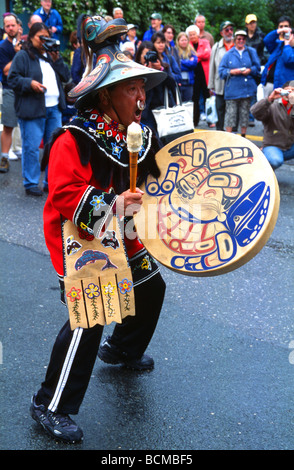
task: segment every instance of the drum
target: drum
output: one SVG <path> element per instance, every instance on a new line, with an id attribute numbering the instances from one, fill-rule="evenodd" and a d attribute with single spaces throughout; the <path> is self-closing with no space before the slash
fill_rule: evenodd
<path id="1" fill-rule="evenodd" d="M 158 180 L 149 175 L 142 188 L 144 192 L 142 209 L 135 217 L 135 224 L 138 235 L 151 255 L 162 264 L 179 273 L 195 276 L 215 276 L 234 270 L 250 260 L 262 249 L 273 231 L 279 211 L 279 189 L 275 175 L 267 160 L 259 148 L 248 140 L 237 135 L 219 131 L 204 131 L 186 135 L 168 144 L 157 153 L 156 160 L 161 173 Z"/>

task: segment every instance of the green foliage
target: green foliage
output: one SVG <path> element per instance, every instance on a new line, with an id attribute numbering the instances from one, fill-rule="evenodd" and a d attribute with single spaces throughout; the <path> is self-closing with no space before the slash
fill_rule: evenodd
<path id="1" fill-rule="evenodd" d="M 198 0 L 191 0 L 186 2 L 178 1 L 171 1 L 168 3 L 168 7 L 161 1 L 157 0 L 143 1 L 133 1 L 123 0 L 119 2 L 124 11 L 124 15 L 128 22 L 139 25 L 138 36 L 142 37 L 143 33 L 150 27 L 150 16 L 154 11 L 162 14 L 163 24 L 172 24 L 174 27 L 177 33 L 186 29 L 186 27 L 193 23 L 197 12 Z"/>
<path id="2" fill-rule="evenodd" d="M 171 23 L 175 28 L 177 33 L 181 31 L 194 22 L 197 13 L 203 14 L 207 20 L 207 29 L 214 35 L 215 39 L 219 40 L 219 26 L 223 20 L 232 20 L 237 27 L 244 28 L 244 21 L 247 14 L 252 13 L 257 14 L 259 27 L 266 33 L 273 29 L 276 25 L 277 18 L 282 14 L 287 14 L 292 17 L 294 23 L 294 10 L 293 6 L 294 0 L 286 0 L 282 3 L 278 0 L 199 0 L 182 1 L 176 0 L 171 0 L 165 3 L 160 0 L 122 0 L 118 1 L 104 0 L 75 0 L 71 3 L 67 0 L 53 0 L 53 8 L 57 9 L 62 17 L 64 25 L 64 34 L 69 35 L 76 27 L 76 22 L 79 14 L 84 13 L 94 14 L 99 13 L 103 15 L 112 13 L 113 8 L 117 6 L 123 8 L 125 21 L 138 25 L 138 36 L 142 37 L 144 31 L 150 27 L 150 14 L 157 12 L 161 13 L 164 24 Z M 14 10 L 18 14 L 24 12 L 33 13 L 40 5 L 40 0 L 13 0 Z"/>
<path id="3" fill-rule="evenodd" d="M 255 14 L 258 19 L 258 26 L 266 33 L 274 29 L 275 25 L 269 14 L 273 0 L 259 0 L 258 2 L 255 0 L 228 0 L 225 2 L 222 0 L 202 0 L 201 5 L 200 12 L 205 15 L 210 26 L 212 34 L 214 35 L 215 39 L 219 38 L 219 27 L 222 22 L 226 20 L 232 21 L 237 28 L 244 29 L 245 27 L 245 17 L 249 14 Z"/>
<path id="4" fill-rule="evenodd" d="M 98 13 L 103 15 L 107 14 L 111 15 L 114 7 L 119 6 L 123 9 L 125 18 L 128 23 L 133 23 L 139 26 L 138 32 L 139 38 L 150 25 L 150 14 L 156 11 L 162 14 L 163 19 L 163 23 L 172 23 L 178 32 L 194 22 L 198 1 L 192 0 L 188 2 L 184 2 L 177 0 L 170 2 L 167 9 L 165 4 L 158 0 L 145 0 L 135 1 L 123 0 L 119 2 L 115 2 L 107 0 L 74 0 L 72 3 L 67 0 L 53 0 L 53 8 L 57 9 L 61 15 L 64 25 L 64 30 L 65 34 L 69 34 L 72 30 L 76 29 L 76 22 L 80 13 L 87 13 L 91 14 Z M 32 13 L 40 6 L 39 0 L 13 0 L 14 10 L 17 14 L 25 12 Z"/>
<path id="5" fill-rule="evenodd" d="M 274 15 L 277 23 L 278 18 L 284 15 L 288 16 L 292 19 L 291 20 L 292 27 L 294 27 L 294 0 L 283 0 L 283 3 L 279 0 L 273 0 L 274 8 Z"/>

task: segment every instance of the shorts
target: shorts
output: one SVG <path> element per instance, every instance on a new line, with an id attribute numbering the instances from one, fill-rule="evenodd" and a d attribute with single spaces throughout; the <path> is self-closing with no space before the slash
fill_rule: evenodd
<path id="1" fill-rule="evenodd" d="M 1 110 L 1 119 L 2 125 L 12 128 L 17 127 L 18 123 L 18 118 L 17 118 L 15 110 L 14 105 L 15 98 L 13 90 L 5 88 L 3 90 L 2 98 L 3 100 Z"/>
<path id="2" fill-rule="evenodd" d="M 240 127 L 247 127 L 249 122 L 249 113 L 250 109 L 251 97 L 247 98 L 244 98 L 232 100 L 226 100 L 226 104 L 225 117 L 224 126 L 225 128 L 230 127 L 235 128 L 237 125 L 238 114 L 239 116 L 239 121 Z"/>

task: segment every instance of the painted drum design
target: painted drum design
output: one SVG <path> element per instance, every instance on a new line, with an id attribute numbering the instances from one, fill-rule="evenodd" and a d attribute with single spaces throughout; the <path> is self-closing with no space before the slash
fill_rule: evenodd
<path id="1" fill-rule="evenodd" d="M 268 162 L 258 147 L 246 139 L 236 135 L 217 131 L 204 131 L 187 135 L 170 143 L 158 152 L 156 160 L 161 172 L 159 180 L 149 176 L 142 188 L 145 192 L 142 209 L 135 217 L 136 228 L 140 238 L 152 256 L 166 266 L 180 273 L 197 276 L 213 276 L 233 270 L 247 262 L 261 250 L 270 236 L 275 225 L 279 208 L 279 190 L 275 175 Z"/>

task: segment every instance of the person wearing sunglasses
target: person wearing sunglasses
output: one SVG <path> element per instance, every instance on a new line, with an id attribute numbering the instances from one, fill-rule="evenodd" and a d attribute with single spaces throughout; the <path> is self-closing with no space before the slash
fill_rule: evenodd
<path id="1" fill-rule="evenodd" d="M 221 61 L 219 68 L 219 74 L 221 78 L 225 80 L 224 95 L 226 102 L 225 121 L 224 125 L 227 132 L 232 132 L 233 128 L 237 125 L 237 118 L 239 113 L 239 121 L 241 129 L 241 135 L 245 137 L 249 119 L 249 114 L 251 97 L 256 93 L 257 86 L 254 78 L 260 73 L 260 62 L 255 49 L 250 47 L 246 46 L 246 41 L 247 33 L 241 29 L 235 32 L 234 40 L 235 46 L 226 53 Z"/>

